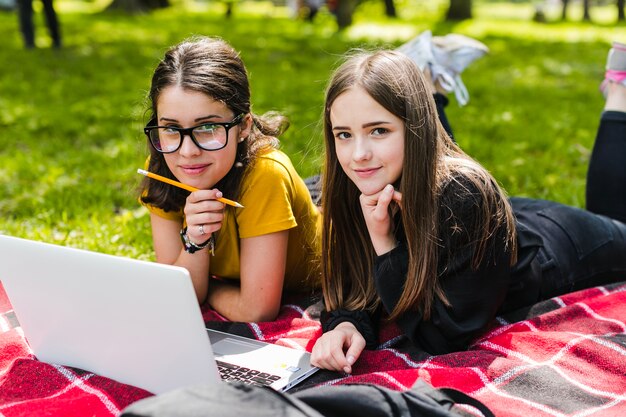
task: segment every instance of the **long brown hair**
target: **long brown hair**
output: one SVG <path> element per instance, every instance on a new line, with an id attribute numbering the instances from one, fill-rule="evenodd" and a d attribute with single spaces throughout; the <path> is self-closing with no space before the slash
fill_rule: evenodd
<path id="1" fill-rule="evenodd" d="M 327 309 L 374 310 L 380 303 L 372 279 L 375 254 L 365 223 L 359 202 L 360 191 L 343 171 L 336 156 L 335 143 L 330 116 L 330 109 L 336 98 L 350 88 L 357 86 L 364 89 L 371 97 L 387 110 L 405 122 L 405 145 L 402 175 L 396 185 L 403 196 L 400 214 L 406 237 L 409 257 L 406 283 L 399 301 L 389 318 L 394 319 L 408 311 L 420 311 L 428 320 L 435 296 L 448 304 L 438 279 L 438 229 L 439 203 L 442 190 L 445 185 L 460 178 L 466 178 L 480 191 L 482 203 L 472 267 L 477 268 L 483 260 L 489 239 L 494 236 L 494 230 L 504 224 L 507 232 L 501 244 L 507 245 L 515 255 L 515 229 L 513 213 L 506 197 L 493 178 L 483 167 L 464 153 L 446 133 L 438 118 L 435 104 L 422 73 L 410 59 L 395 51 L 383 51 L 367 53 L 361 51 L 354 54 L 336 70 L 327 88 L 324 113 L 325 159 L 323 178 L 322 206 L 324 214 L 322 240 L 322 284 Z"/>
<path id="2" fill-rule="evenodd" d="M 252 131 L 246 139 L 238 144 L 235 162 L 228 173 L 215 186 L 230 198 L 237 199 L 241 182 L 245 172 L 253 165 L 255 158 L 262 150 L 278 147 L 277 137 L 287 129 L 289 123 L 283 116 L 270 111 L 261 117 L 251 113 L 250 90 L 247 71 L 237 51 L 220 38 L 204 37 L 192 37 L 169 49 L 154 71 L 148 97 L 151 126 L 156 119 L 158 99 L 162 91 L 169 86 L 175 85 L 187 90 L 201 92 L 217 101 L 221 101 L 236 115 L 250 113 L 253 120 Z M 178 211 L 184 206 L 185 198 L 189 193 L 161 182 L 151 181 L 146 178 L 142 184 L 142 201 L 167 211 Z M 149 170 L 161 175 L 174 179 L 172 172 L 168 168 L 163 155 L 148 145 L 150 152 Z"/>

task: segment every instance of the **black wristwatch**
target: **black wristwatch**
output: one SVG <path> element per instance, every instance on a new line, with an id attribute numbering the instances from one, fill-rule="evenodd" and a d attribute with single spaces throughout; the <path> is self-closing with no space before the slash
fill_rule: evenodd
<path id="1" fill-rule="evenodd" d="M 212 233 L 208 240 L 201 244 L 196 244 L 190 240 L 187 234 L 187 227 L 180 230 L 180 234 L 183 245 L 186 252 L 192 254 L 202 249 L 209 248 L 212 255 L 214 255 L 214 251 L 215 241 Z"/>

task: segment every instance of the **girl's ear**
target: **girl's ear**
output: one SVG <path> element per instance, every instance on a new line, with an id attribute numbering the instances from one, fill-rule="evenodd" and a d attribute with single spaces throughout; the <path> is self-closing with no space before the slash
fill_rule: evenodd
<path id="1" fill-rule="evenodd" d="M 238 142 L 241 142 L 247 138 L 250 134 L 252 127 L 253 122 L 252 117 L 250 113 L 249 113 L 244 116 L 244 117 L 241 123 L 241 128 L 239 133 Z"/>

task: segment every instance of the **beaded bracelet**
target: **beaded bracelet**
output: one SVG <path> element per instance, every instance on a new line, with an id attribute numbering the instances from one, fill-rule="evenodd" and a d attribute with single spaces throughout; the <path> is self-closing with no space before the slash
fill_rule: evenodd
<path id="1" fill-rule="evenodd" d="M 208 247 L 212 255 L 214 255 L 215 240 L 212 233 L 208 240 L 201 244 L 196 244 L 190 240 L 187 234 L 187 227 L 180 230 L 180 234 L 183 245 L 186 252 L 192 254 L 200 250 L 204 249 Z"/>

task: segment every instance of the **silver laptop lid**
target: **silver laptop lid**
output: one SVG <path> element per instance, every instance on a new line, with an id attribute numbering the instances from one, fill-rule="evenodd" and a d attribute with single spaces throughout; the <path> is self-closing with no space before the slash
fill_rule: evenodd
<path id="1" fill-rule="evenodd" d="M 202 318 L 188 272 L 183 268 L 103 254 L 0 235 L 0 278 L 31 348 L 40 361 L 80 368 L 157 394 L 189 384 L 216 382 L 220 380 Z"/>

